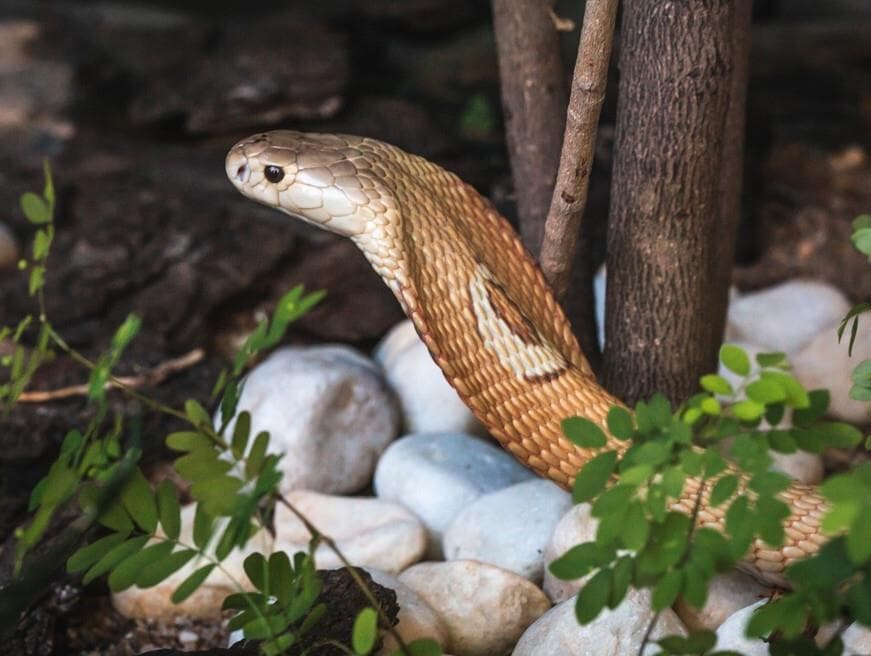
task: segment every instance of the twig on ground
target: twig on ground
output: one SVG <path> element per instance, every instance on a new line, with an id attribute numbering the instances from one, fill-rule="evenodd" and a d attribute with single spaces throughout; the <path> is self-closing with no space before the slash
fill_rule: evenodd
<path id="1" fill-rule="evenodd" d="M 197 348 L 177 358 L 170 359 L 143 373 L 135 376 L 112 377 L 106 384 L 106 389 L 125 387 L 130 389 L 157 385 L 172 375 L 189 368 L 200 362 L 205 357 L 205 350 Z M 21 393 L 17 400 L 26 403 L 39 403 L 58 400 L 87 395 L 90 387 L 86 384 L 79 384 L 52 390 L 44 390 L 28 391 Z"/>
<path id="2" fill-rule="evenodd" d="M 564 299 L 570 281 L 582 214 L 586 205 L 589 180 L 593 162 L 599 118 L 604 99 L 617 10 L 617 0 L 587 0 L 574 72 L 557 178 L 545 224 L 540 259 L 541 266 L 558 300 Z"/>

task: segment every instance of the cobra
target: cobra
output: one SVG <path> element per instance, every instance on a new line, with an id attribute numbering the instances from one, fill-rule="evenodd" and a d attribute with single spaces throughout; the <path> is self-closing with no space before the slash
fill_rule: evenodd
<path id="1" fill-rule="evenodd" d="M 621 404 L 598 383 L 544 277 L 508 222 L 482 196 L 456 176 L 429 161 L 373 139 L 335 134 L 309 134 L 282 130 L 255 135 L 236 144 L 226 157 L 226 173 L 241 194 L 306 222 L 352 239 L 393 292 L 448 381 L 496 440 L 526 466 L 568 489 L 576 473 L 596 452 L 575 446 L 562 435 L 561 419 L 577 415 L 591 420 L 606 429 L 606 415 L 612 406 Z M 815 487 L 794 484 L 780 496 L 792 509 L 785 523 L 785 543 L 778 549 L 754 542 L 741 567 L 768 583 L 784 584 L 783 571 L 792 562 L 816 552 L 826 540 L 819 525 L 827 506 Z M 724 531 L 724 508 L 711 506 L 704 498 L 697 515 L 699 524 Z M 673 507 L 691 513 L 701 483 L 691 478 Z M 622 442 L 610 436 L 607 448 L 624 449 Z"/>

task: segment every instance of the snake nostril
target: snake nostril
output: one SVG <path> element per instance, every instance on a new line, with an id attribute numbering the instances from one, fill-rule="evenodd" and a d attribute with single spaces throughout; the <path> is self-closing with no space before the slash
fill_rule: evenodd
<path id="1" fill-rule="evenodd" d="M 238 167 L 236 174 L 236 178 L 241 181 L 244 182 L 247 176 L 248 169 L 247 164 L 243 164 Z"/>

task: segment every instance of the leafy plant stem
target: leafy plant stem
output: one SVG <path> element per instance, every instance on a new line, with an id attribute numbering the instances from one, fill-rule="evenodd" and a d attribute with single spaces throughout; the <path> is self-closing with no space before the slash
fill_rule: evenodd
<path id="1" fill-rule="evenodd" d="M 693 535 L 696 529 L 697 521 L 705 489 L 705 482 L 703 479 L 699 486 L 694 502 L 691 518 L 690 528 L 687 536 L 686 547 L 679 561 L 676 566 L 679 567 L 685 564 L 687 557 L 690 552 L 690 547 Z M 661 611 L 656 611 L 647 626 L 637 654 L 642 656 L 649 641 L 656 624 L 661 614 Z"/>

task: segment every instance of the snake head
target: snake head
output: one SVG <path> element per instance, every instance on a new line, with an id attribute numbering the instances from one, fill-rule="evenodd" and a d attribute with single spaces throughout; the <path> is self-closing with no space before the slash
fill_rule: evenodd
<path id="1" fill-rule="evenodd" d="M 385 201 L 378 168 L 372 166 L 371 153 L 367 153 L 366 140 L 358 137 L 302 133 L 288 130 L 280 130 L 255 135 L 239 142 L 228 153 L 225 164 L 229 179 L 243 195 L 324 229 L 349 237 L 361 236 L 376 225 L 379 212 L 386 210 L 391 203 Z"/>

